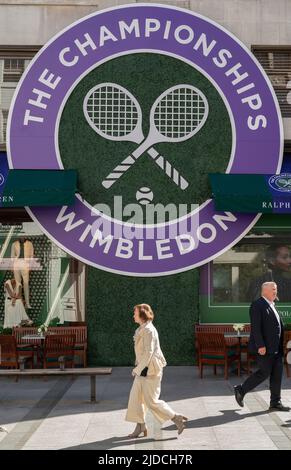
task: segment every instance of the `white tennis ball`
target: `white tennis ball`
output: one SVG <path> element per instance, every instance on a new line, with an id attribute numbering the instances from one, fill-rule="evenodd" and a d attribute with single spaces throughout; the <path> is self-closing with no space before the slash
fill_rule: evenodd
<path id="1" fill-rule="evenodd" d="M 138 204 L 144 205 L 148 204 L 151 202 L 152 202 L 154 196 L 152 191 L 150 188 L 146 187 L 141 187 L 136 193 L 136 200 L 140 203 Z"/>

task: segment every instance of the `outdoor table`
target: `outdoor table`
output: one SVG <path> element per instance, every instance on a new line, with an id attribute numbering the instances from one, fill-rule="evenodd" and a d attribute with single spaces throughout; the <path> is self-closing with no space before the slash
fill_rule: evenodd
<path id="1" fill-rule="evenodd" d="M 36 360 L 38 364 L 38 359 L 42 360 L 42 350 L 44 345 L 45 335 L 41 334 L 29 334 L 24 336 L 21 338 L 25 340 L 32 341 L 39 340 L 40 344 L 33 344 L 34 349 L 36 349 L 37 355 L 37 356 Z"/>
<path id="2" fill-rule="evenodd" d="M 243 367 L 242 369 L 241 356 L 241 339 L 244 338 L 248 338 L 250 337 L 250 333 L 248 332 L 243 332 L 237 333 L 233 332 L 227 332 L 223 334 L 225 338 L 237 338 L 239 343 L 239 357 L 240 367 L 241 373 L 247 373 L 247 372 Z"/>
<path id="3" fill-rule="evenodd" d="M 27 334 L 29 335 L 25 335 L 21 338 L 27 340 L 39 340 L 43 341 L 45 338 L 45 336 L 40 334 L 41 335 L 37 334 Z"/>

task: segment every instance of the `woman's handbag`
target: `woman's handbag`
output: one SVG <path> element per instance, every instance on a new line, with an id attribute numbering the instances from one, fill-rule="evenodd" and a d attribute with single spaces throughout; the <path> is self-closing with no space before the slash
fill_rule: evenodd
<path id="1" fill-rule="evenodd" d="M 141 371 L 140 376 L 144 376 L 143 377 L 147 376 L 148 368 L 149 367 L 146 367 Z"/>

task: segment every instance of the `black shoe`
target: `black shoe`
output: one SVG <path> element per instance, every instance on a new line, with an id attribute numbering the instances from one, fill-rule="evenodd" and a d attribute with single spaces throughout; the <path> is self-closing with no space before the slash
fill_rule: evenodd
<path id="1" fill-rule="evenodd" d="M 276 403 L 271 403 L 269 409 L 269 411 L 286 411 L 284 412 L 290 411 L 290 407 L 286 406 L 284 406 L 280 401 Z"/>
<path id="2" fill-rule="evenodd" d="M 244 407 L 244 401 L 243 403 L 244 394 L 243 394 L 241 385 L 236 385 L 238 386 L 234 386 L 234 388 L 235 398 L 237 402 L 240 407 Z"/>

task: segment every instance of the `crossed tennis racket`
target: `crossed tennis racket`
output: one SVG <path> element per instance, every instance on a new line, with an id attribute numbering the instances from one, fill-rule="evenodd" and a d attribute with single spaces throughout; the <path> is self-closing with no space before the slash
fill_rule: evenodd
<path id="1" fill-rule="evenodd" d="M 176 185 L 185 190 L 189 184 L 167 160 L 154 149 L 153 145 L 162 142 L 180 142 L 190 139 L 202 128 L 207 119 L 209 110 L 207 99 L 200 90 L 190 85 L 181 84 L 169 88 L 159 96 L 153 104 L 150 113 L 150 129 L 146 139 L 142 130 L 142 113 L 140 105 L 134 96 L 122 86 L 114 83 L 102 83 L 89 90 L 84 100 L 83 109 L 86 120 L 93 130 L 102 137 L 114 141 L 130 141 L 139 144 L 135 151 L 127 157 L 103 180 L 102 185 L 108 190 L 124 173 L 130 169 L 145 151 Z"/>
<path id="2" fill-rule="evenodd" d="M 291 178 L 287 179 L 283 178 L 279 179 L 278 178 L 278 183 L 279 183 L 284 187 L 290 186 L 291 188 Z"/>

